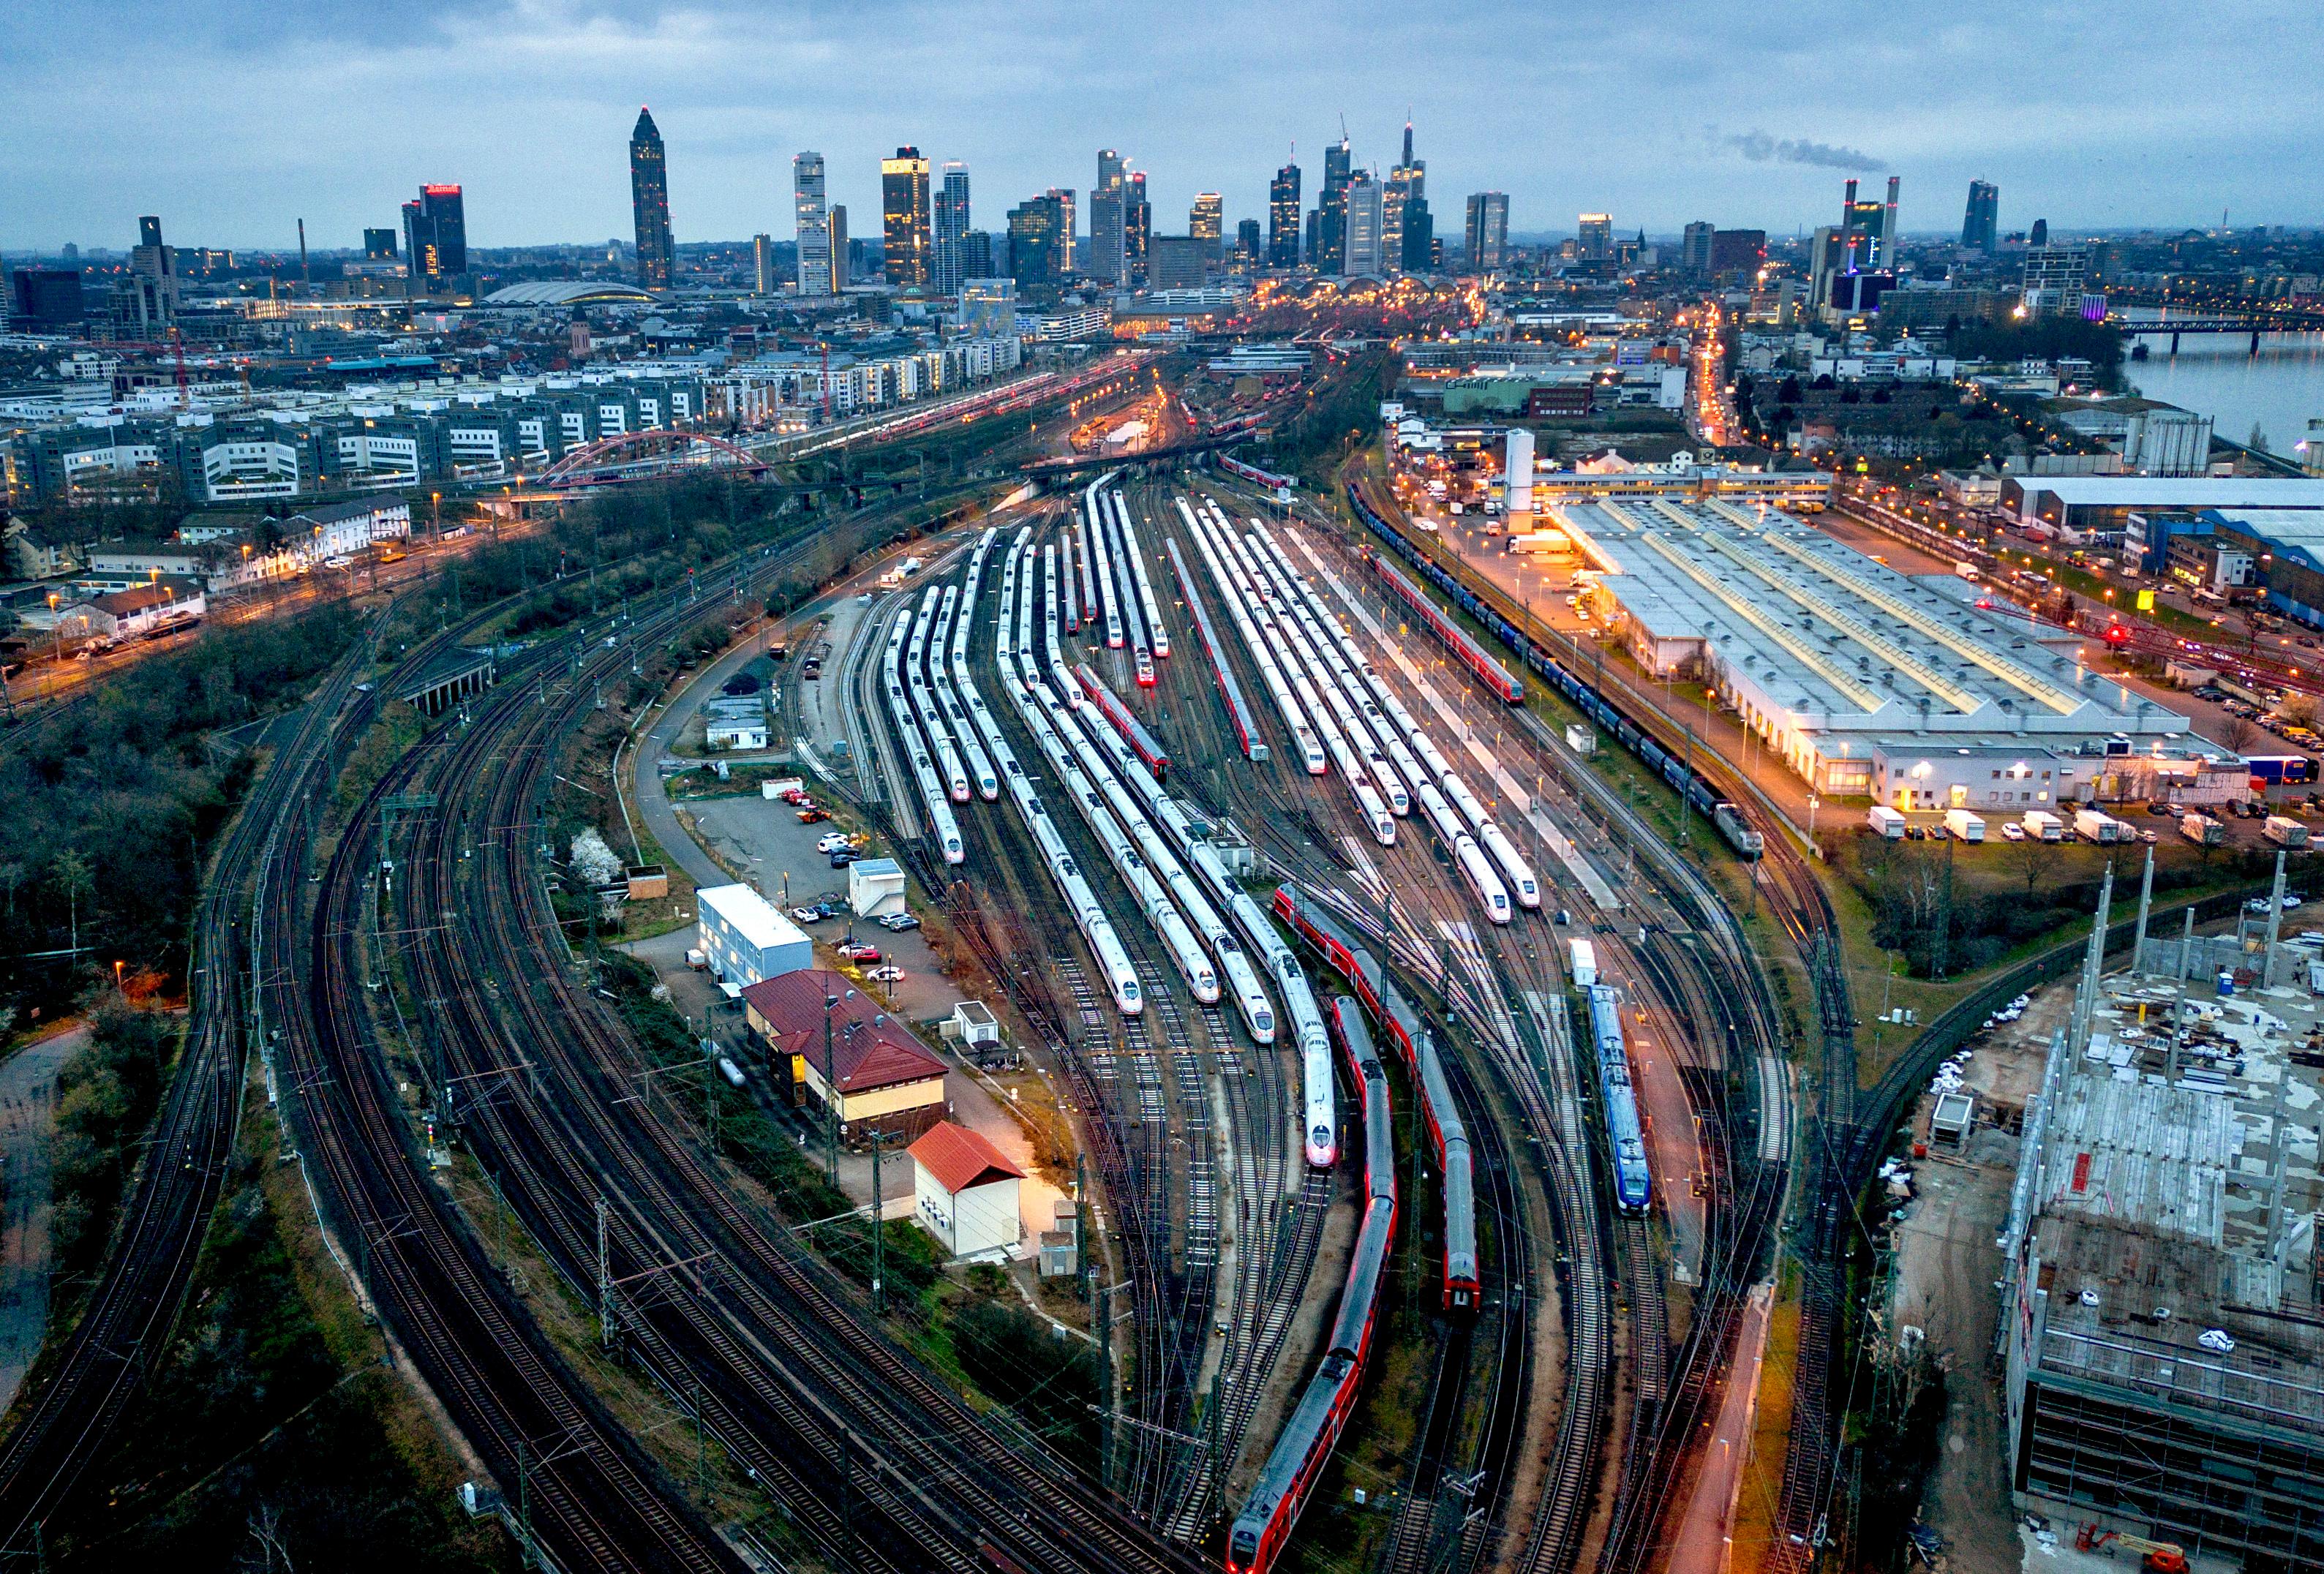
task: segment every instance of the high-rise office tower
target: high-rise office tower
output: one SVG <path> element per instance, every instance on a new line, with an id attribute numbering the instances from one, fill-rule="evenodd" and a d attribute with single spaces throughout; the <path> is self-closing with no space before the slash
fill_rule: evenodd
<path id="1" fill-rule="evenodd" d="M 1392 169 L 1383 190 L 1383 261 L 1389 272 L 1406 267 L 1406 226 L 1407 207 L 1416 200 L 1425 204 L 1425 164 L 1414 156 L 1414 126 L 1408 118 L 1404 128 L 1401 161 Z M 1427 265 L 1425 249 L 1418 266 L 1423 271 Z"/>
<path id="2" fill-rule="evenodd" d="M 2044 217 L 2035 219 L 2030 227 L 2026 241 L 2030 246 L 2046 246 L 2049 243 L 2049 225 Z"/>
<path id="3" fill-rule="evenodd" d="M 1076 232 L 1076 194 L 1073 189 L 1050 188 L 1044 195 L 1056 203 L 1058 226 L 1053 267 L 1056 278 L 1062 280 L 1076 272 L 1074 253 Z"/>
<path id="4" fill-rule="evenodd" d="M 1097 180 L 1090 198 L 1090 273 L 1099 281 L 1115 284 L 1125 282 L 1126 168 L 1120 155 L 1113 149 L 1102 149 L 1097 154 Z"/>
<path id="5" fill-rule="evenodd" d="M 1717 226 L 1707 221 L 1694 221 L 1684 226 L 1680 252 L 1680 261 L 1683 271 L 1692 276 L 1707 276 L 1711 271 L 1711 259 Z"/>
<path id="6" fill-rule="evenodd" d="M 993 278 L 996 274 L 993 262 L 992 234 L 978 229 L 971 229 L 963 239 L 964 285 L 967 280 Z"/>
<path id="7" fill-rule="evenodd" d="M 1824 226 L 1814 230 L 1811 242 L 1808 304 L 1811 308 L 1821 308 L 1831 299 L 1831 280 L 1845 265 L 1847 232 L 1839 226 Z"/>
<path id="8" fill-rule="evenodd" d="M 752 248 L 754 276 L 754 293 L 764 296 L 779 293 L 779 287 L 775 261 L 775 244 L 770 235 L 761 233 L 753 236 Z"/>
<path id="9" fill-rule="evenodd" d="M 1296 268 L 1300 258 L 1301 189 L 1301 170 L 1294 161 L 1277 170 L 1269 187 L 1268 266 L 1286 270 Z"/>
<path id="10" fill-rule="evenodd" d="M 1141 283 L 1147 278 L 1148 245 L 1151 235 L 1151 215 L 1147 195 L 1147 177 L 1143 171 L 1131 171 L 1125 181 L 1124 226 L 1124 282 Z"/>
<path id="11" fill-rule="evenodd" d="M 147 215 L 139 218 L 139 243 L 131 253 L 131 282 L 134 290 L 138 329 L 148 332 L 173 322 L 179 305 L 179 273 L 175 249 L 163 242 L 160 217 Z"/>
<path id="12" fill-rule="evenodd" d="M 1433 217 L 1427 199 L 1416 189 L 1408 193 L 1402 214 L 1401 267 L 1406 272 L 1430 272 L 1437 270 L 1439 251 L 1434 233 Z"/>
<path id="13" fill-rule="evenodd" d="M 1029 198 L 1010 211 L 1008 273 L 1019 291 L 1028 292 L 1053 289 L 1061 276 L 1056 269 L 1063 210 L 1055 191 Z"/>
<path id="14" fill-rule="evenodd" d="M 1969 183 L 1960 244 L 1964 248 L 1978 250 L 1990 255 L 1997 249 L 1998 189 L 1997 185 L 1982 180 L 1973 180 Z"/>
<path id="15" fill-rule="evenodd" d="M 1189 235 L 1200 245 L 1208 245 L 1205 256 L 1216 260 L 1223 235 L 1222 197 L 1217 192 L 1204 192 L 1197 195 L 1190 209 Z"/>
<path id="16" fill-rule="evenodd" d="M 794 155 L 793 165 L 795 233 L 798 255 L 798 295 L 820 296 L 835 292 L 832 232 L 826 200 L 825 161 L 820 152 L 805 151 Z"/>
<path id="17" fill-rule="evenodd" d="M 1473 272 L 1490 272 L 1502 267 L 1507 260 L 1508 229 L 1508 196 L 1499 191 L 1472 193 L 1467 198 L 1466 218 L 1467 267 Z"/>
<path id="18" fill-rule="evenodd" d="M 1246 218 L 1238 222 L 1236 241 L 1231 264 L 1234 272 L 1247 275 L 1257 271 L 1265 257 L 1260 222 L 1257 219 Z"/>
<path id="19" fill-rule="evenodd" d="M 1897 180 L 1891 177 L 1888 203 L 1869 199 L 1859 201 L 1856 196 L 1858 182 L 1852 178 L 1845 182 L 1839 267 L 1849 272 L 1877 271 L 1889 257 L 1888 237 L 1892 225 Z"/>
<path id="20" fill-rule="evenodd" d="M 1383 250 L 1384 185 L 1373 172 L 1368 170 L 1354 177 L 1343 190 L 1344 237 L 1342 273 L 1346 277 L 1378 276 L 1388 272 Z"/>
<path id="21" fill-rule="evenodd" d="M 1577 257 L 1584 262 L 1601 262 L 1613 261 L 1615 251 L 1610 215 L 1603 213 L 1583 213 L 1578 216 Z"/>
<path id="22" fill-rule="evenodd" d="M 956 295 L 965 276 L 964 242 L 971 226 L 970 177 L 966 163 L 951 160 L 943 166 L 941 186 L 935 198 L 934 226 L 934 292 L 940 295 Z"/>
<path id="23" fill-rule="evenodd" d="M 401 211 L 406 244 L 407 269 L 411 279 L 433 286 L 466 274 L 464 203 L 461 186 L 454 185 L 423 185 L 419 198 L 402 204 Z"/>
<path id="24" fill-rule="evenodd" d="M 371 262 L 394 262 L 397 258 L 397 232 L 392 227 L 364 227 L 364 234 L 365 261 Z"/>
<path id="25" fill-rule="evenodd" d="M 833 204 L 828 210 L 828 242 L 830 252 L 830 294 L 843 293 L 851 282 L 852 273 L 847 208 L 843 205 Z"/>
<path id="26" fill-rule="evenodd" d="M 1710 267 L 1714 275 L 1739 272 L 1755 275 L 1766 262 L 1766 238 L 1765 230 L 1750 229 L 1721 230 L 1715 231 L 1712 241 Z"/>
<path id="27" fill-rule="evenodd" d="M 629 144 L 638 277 L 641 286 L 650 290 L 669 287 L 674 269 L 674 250 L 668 198 L 664 144 L 649 110 L 642 106 Z"/>
<path id="28" fill-rule="evenodd" d="M 1343 133 L 1337 143 L 1327 147 L 1323 184 L 1318 195 L 1318 207 L 1321 216 L 1317 226 L 1319 248 L 1311 258 L 1322 272 L 1333 274 L 1345 272 L 1346 198 L 1351 177 L 1351 153 L 1348 137 Z"/>
<path id="29" fill-rule="evenodd" d="M 881 162 L 883 268 L 888 284 L 895 290 L 927 290 L 930 280 L 931 221 L 930 164 L 916 147 L 905 145 Z"/>

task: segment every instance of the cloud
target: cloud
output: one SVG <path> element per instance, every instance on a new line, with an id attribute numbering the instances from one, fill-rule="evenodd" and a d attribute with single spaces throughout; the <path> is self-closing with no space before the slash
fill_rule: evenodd
<path id="1" fill-rule="evenodd" d="M 1880 161 L 1854 149 L 1801 139 L 1778 139 L 1760 130 L 1724 136 L 1722 143 L 1751 161 L 1788 163 L 1852 171 L 1872 172 L 1883 167 Z"/>

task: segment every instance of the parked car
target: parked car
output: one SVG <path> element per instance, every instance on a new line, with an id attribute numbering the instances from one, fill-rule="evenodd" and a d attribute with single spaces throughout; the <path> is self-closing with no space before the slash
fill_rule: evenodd
<path id="1" fill-rule="evenodd" d="M 829 866 L 834 869 L 846 868 L 858 859 L 859 855 L 851 849 L 844 848 L 833 851 L 829 857 Z"/>
<path id="2" fill-rule="evenodd" d="M 2015 822 L 2006 822 L 2001 827 L 2001 834 L 2005 840 L 2012 842 L 2023 842 L 2026 833 L 2022 824 Z"/>
<path id="3" fill-rule="evenodd" d="M 887 964 L 870 968 L 865 974 L 867 980 L 876 982 L 890 983 L 901 980 L 905 975 L 904 969 L 893 964 Z"/>
<path id="4" fill-rule="evenodd" d="M 829 916 L 818 907 L 798 907 L 790 909 L 790 916 L 797 923 L 808 924 L 822 921 Z"/>
<path id="5" fill-rule="evenodd" d="M 797 813 L 797 818 L 801 824 L 809 824 L 824 822 L 831 818 L 829 812 L 818 806 L 810 805 L 800 809 Z"/>
<path id="6" fill-rule="evenodd" d="M 850 840 L 844 833 L 835 832 L 822 836 L 816 843 L 816 851 L 826 854 L 850 845 Z"/>
<path id="7" fill-rule="evenodd" d="M 842 943 L 835 948 L 837 953 L 844 959 L 860 963 L 878 963 L 881 959 L 881 953 L 876 947 L 859 942 Z"/>
<path id="8" fill-rule="evenodd" d="M 884 916 L 875 920 L 884 928 L 893 933 L 899 933 L 921 928 L 921 921 L 915 916 L 908 913 L 898 913 Z"/>

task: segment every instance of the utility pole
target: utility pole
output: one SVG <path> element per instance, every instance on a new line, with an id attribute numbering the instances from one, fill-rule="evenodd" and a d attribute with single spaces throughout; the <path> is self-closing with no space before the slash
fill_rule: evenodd
<path id="1" fill-rule="evenodd" d="M 604 1198 L 596 1199 L 595 1210 L 596 1235 L 598 1307 L 600 1321 L 601 1347 L 609 1350 L 613 1348 L 614 1338 L 614 1290 L 610 1275 L 608 1211 Z"/>
<path id="2" fill-rule="evenodd" d="M 881 1163 L 884 1143 L 894 1134 L 875 1129 L 869 1134 L 871 1139 L 873 1183 L 872 1206 L 872 1266 L 871 1282 L 872 1306 L 875 1317 L 883 1311 L 884 1238 L 884 1201 L 881 1178 Z"/>
<path id="3" fill-rule="evenodd" d="M 839 1136 L 839 1096 L 835 1079 L 831 1013 L 839 1003 L 839 997 L 826 994 L 825 998 L 824 1032 L 824 1067 L 825 1077 L 827 1179 L 833 1187 L 837 1188 L 836 1164 Z"/>
<path id="4" fill-rule="evenodd" d="M 1113 1376 L 1111 1333 L 1112 1319 L 1111 1312 L 1112 1286 L 1101 1281 L 1095 1287 L 1095 1323 L 1099 1386 L 1101 1399 L 1099 1479 L 1102 1489 L 1111 1491 L 1114 1415 L 1116 1405 L 1115 1381 Z"/>

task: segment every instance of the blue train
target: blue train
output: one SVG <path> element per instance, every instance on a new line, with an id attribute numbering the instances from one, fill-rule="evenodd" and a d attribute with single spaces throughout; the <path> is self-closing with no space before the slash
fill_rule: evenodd
<path id="1" fill-rule="evenodd" d="M 1764 853 L 1764 836 L 1733 803 L 1722 799 L 1702 773 L 1691 769 L 1683 752 L 1671 750 L 1602 695 L 1596 687 L 1528 638 L 1369 505 L 1355 484 L 1349 483 L 1346 495 L 1356 515 L 1422 576 L 1465 612 L 1478 620 L 1528 667 L 1644 760 L 1647 766 L 1713 822 L 1724 840 L 1743 858 L 1757 860 Z"/>
<path id="2" fill-rule="evenodd" d="M 1624 1208 L 1644 1210 L 1651 1196 L 1650 1174 L 1623 1035 L 1619 998 L 1612 988 L 1601 984 L 1590 987 L 1587 992 L 1589 1026 L 1611 1151 L 1617 1199 Z"/>

